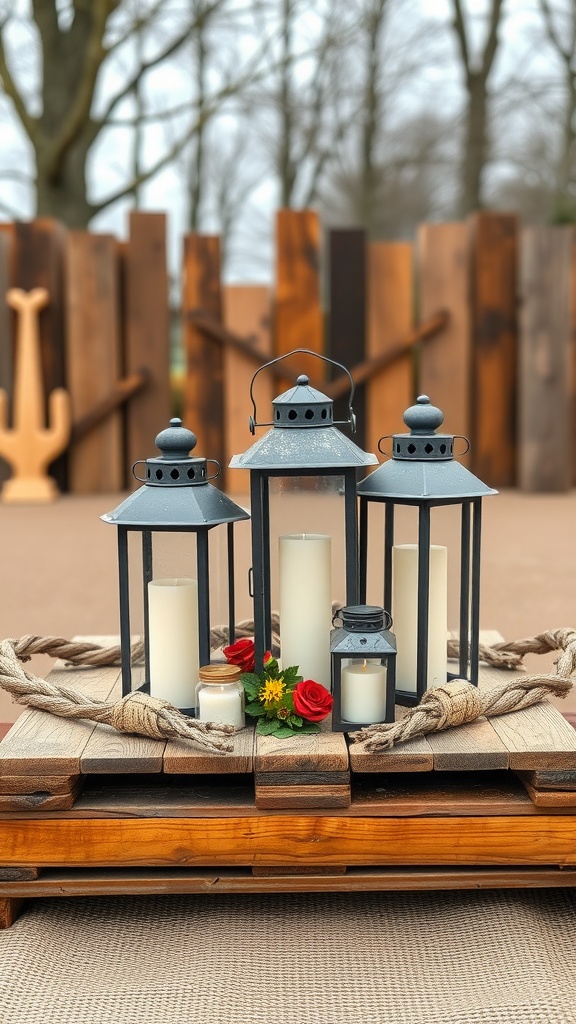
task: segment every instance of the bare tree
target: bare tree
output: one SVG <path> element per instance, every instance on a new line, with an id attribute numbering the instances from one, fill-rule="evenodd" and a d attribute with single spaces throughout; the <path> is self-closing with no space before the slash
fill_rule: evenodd
<path id="1" fill-rule="evenodd" d="M 576 17 L 576 0 L 568 0 L 561 10 L 555 12 L 549 0 L 539 0 L 540 9 L 543 17 L 548 39 L 561 64 L 564 99 L 562 114 L 561 137 L 556 173 L 552 219 L 560 222 L 576 220 Z"/>
<path id="2" fill-rule="evenodd" d="M 490 0 L 488 29 L 484 44 L 478 57 L 472 51 L 471 37 L 462 0 L 452 0 L 454 16 L 453 28 L 456 35 L 462 65 L 467 96 L 463 144 L 464 148 L 463 154 L 458 212 L 462 217 L 482 206 L 482 179 L 489 152 L 488 129 L 488 113 L 489 101 L 488 80 L 494 64 L 499 42 L 498 33 L 502 15 L 503 0 Z"/>

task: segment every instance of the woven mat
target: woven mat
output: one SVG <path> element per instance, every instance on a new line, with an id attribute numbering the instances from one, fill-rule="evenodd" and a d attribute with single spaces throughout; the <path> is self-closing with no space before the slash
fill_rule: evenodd
<path id="1" fill-rule="evenodd" d="M 11 929 L 0 934 L 0 1021 L 5 1024 L 281 1024 L 573 1024 L 576 1004 L 576 895 L 569 890 L 528 890 L 495 892 L 175 896 L 38 900 Z"/>

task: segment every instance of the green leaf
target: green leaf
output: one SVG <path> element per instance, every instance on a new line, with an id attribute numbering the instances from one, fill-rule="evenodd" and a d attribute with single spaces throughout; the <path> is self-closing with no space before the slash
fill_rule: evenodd
<path id="1" fill-rule="evenodd" d="M 249 715 L 253 717 L 257 717 L 265 714 L 266 711 L 264 707 L 261 703 L 257 701 L 249 702 L 245 707 L 245 712 Z"/>
<path id="2" fill-rule="evenodd" d="M 299 716 L 295 714 L 291 714 L 286 721 L 291 725 L 298 728 L 302 727 L 303 723 L 303 719 Z"/>
<path id="3" fill-rule="evenodd" d="M 275 733 L 279 724 L 277 719 L 271 719 L 260 718 L 257 725 L 256 732 L 260 735 L 271 735 Z"/>
<path id="4" fill-rule="evenodd" d="M 299 730 L 300 734 L 305 733 L 316 733 L 320 732 L 320 727 L 318 724 L 304 721 L 301 730 Z"/>
<path id="5" fill-rule="evenodd" d="M 278 727 L 273 734 L 276 738 L 289 738 L 293 736 L 294 732 L 291 728 L 284 724 Z"/>

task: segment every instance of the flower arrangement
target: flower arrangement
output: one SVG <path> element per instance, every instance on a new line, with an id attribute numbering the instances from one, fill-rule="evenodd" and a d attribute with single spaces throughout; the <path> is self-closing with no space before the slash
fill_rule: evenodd
<path id="1" fill-rule="evenodd" d="M 228 662 L 242 667 L 241 681 L 246 695 L 245 713 L 257 720 L 257 733 L 261 735 L 273 735 L 279 738 L 287 738 L 295 734 L 307 734 L 320 732 L 318 722 L 326 718 L 332 709 L 333 698 L 324 686 L 312 680 L 304 680 L 295 666 L 280 670 L 277 660 L 267 651 L 264 656 L 264 671 L 260 674 L 254 673 L 254 641 L 249 638 L 243 638 L 232 645 L 224 648 L 223 652 Z"/>

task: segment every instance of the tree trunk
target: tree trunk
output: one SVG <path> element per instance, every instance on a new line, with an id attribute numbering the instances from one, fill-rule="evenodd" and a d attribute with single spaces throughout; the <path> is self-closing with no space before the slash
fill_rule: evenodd
<path id="1" fill-rule="evenodd" d="M 458 214 L 462 218 L 482 207 L 482 178 L 487 156 L 488 143 L 487 132 L 487 89 L 485 76 L 477 73 L 471 73 L 467 76 L 468 102 L 465 131 L 463 162 Z"/>
<path id="2" fill-rule="evenodd" d="M 42 150 L 37 151 L 37 200 L 36 215 L 52 217 L 62 222 L 71 228 L 86 228 L 95 211 L 87 198 L 86 181 L 86 169 L 88 153 L 94 139 L 90 131 L 88 139 L 85 132 L 72 143 L 66 152 L 56 175 L 47 173 Z"/>

